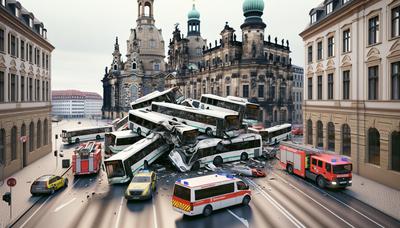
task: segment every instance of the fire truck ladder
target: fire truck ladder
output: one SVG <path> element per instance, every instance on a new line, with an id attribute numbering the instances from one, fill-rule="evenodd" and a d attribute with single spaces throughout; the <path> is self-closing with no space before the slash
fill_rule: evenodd
<path id="1" fill-rule="evenodd" d="M 81 151 L 84 151 L 89 153 L 93 151 L 93 149 L 95 146 L 95 142 L 91 141 L 92 142 L 88 142 L 84 148 L 81 148 Z"/>
<path id="2" fill-rule="evenodd" d="M 319 154 L 324 153 L 326 152 L 320 149 L 315 148 L 308 146 L 300 144 L 294 144 L 296 143 L 282 141 L 280 144 L 291 148 L 304 151 L 308 154 Z"/>

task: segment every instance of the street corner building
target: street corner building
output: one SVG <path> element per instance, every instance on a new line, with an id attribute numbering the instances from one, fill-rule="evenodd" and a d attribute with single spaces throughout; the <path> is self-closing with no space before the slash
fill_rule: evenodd
<path id="1" fill-rule="evenodd" d="M 75 90 L 52 90 L 52 116 L 62 118 L 87 118 L 96 119 L 101 118 L 102 114 L 101 110 L 102 108 L 103 100 L 101 96 L 97 93 L 93 92 L 87 92 Z"/>
<path id="2" fill-rule="evenodd" d="M 304 139 L 305 143 L 351 157 L 353 164 L 353 169 L 356 173 L 396 189 L 400 189 L 400 13 L 400 0 L 327 0 L 310 11 L 310 25 L 299 35 L 304 39 L 305 53 L 305 70 L 303 115 L 305 135 Z"/>
<path id="3" fill-rule="evenodd" d="M 245 19 L 241 27 L 241 34 L 236 34 L 234 29 L 227 22 L 220 33 L 220 39 L 207 44 L 207 40 L 201 37 L 201 26 L 200 13 L 195 6 L 188 12 L 187 31 L 187 36 L 182 35 L 177 23 L 172 38 L 169 43 L 167 73 L 165 80 L 165 88 L 179 86 L 185 96 L 197 99 L 203 94 L 207 93 L 222 96 L 236 96 L 246 98 L 251 102 L 258 103 L 263 109 L 262 121 L 267 126 L 288 122 L 292 122 L 292 114 L 294 110 L 292 89 L 293 85 L 293 72 L 290 55 L 289 41 L 266 35 L 266 25 L 262 19 L 264 4 L 264 0 L 245 0 L 243 4 L 243 12 Z"/>
<path id="4" fill-rule="evenodd" d="M 129 39 L 127 41 L 127 52 L 125 61 L 122 60 L 122 55 L 119 49 L 119 42 L 117 37 L 114 47 L 112 63 L 110 68 L 106 67 L 104 76 L 102 80 L 103 86 L 103 106 L 102 110 L 103 118 L 111 119 L 125 117 L 130 109 L 130 103 L 138 98 L 147 94 L 155 90 L 164 90 L 164 85 L 165 71 L 166 65 L 164 60 L 165 56 L 165 45 L 162 35 L 162 31 L 155 26 L 154 11 L 154 0 L 138 0 L 138 15 L 136 28 L 132 29 Z"/>
<path id="5" fill-rule="evenodd" d="M 51 77 L 51 54 L 54 48 L 47 39 L 47 31 L 42 23 L 30 12 L 17 1 L 10 1 L 0 0 L 0 7 L 0 179 L 4 179 L 50 152 L 52 147 L 51 138 L 51 119 L 50 115 L 51 109 L 50 91 Z"/>

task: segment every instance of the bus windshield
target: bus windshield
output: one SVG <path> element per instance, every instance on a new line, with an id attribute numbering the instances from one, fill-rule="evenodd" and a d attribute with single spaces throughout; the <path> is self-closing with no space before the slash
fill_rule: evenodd
<path id="1" fill-rule="evenodd" d="M 268 141 L 269 140 L 268 136 L 268 132 L 266 131 L 260 131 L 259 133 L 261 136 L 263 141 Z"/>
<path id="2" fill-rule="evenodd" d="M 182 102 L 184 98 L 183 94 L 178 90 L 180 89 L 175 89 L 171 91 L 168 95 L 170 100 L 174 103 L 178 103 Z"/>
<path id="3" fill-rule="evenodd" d="M 108 175 L 108 178 L 119 177 L 124 177 L 125 175 L 125 173 L 122 162 L 121 160 L 116 160 L 114 161 L 105 161 L 106 170 Z"/>
<path id="4" fill-rule="evenodd" d="M 240 122 L 238 116 L 227 116 L 225 119 L 225 130 L 228 131 L 236 130 L 240 129 Z"/>
<path id="5" fill-rule="evenodd" d="M 105 145 L 111 146 L 115 146 L 116 136 L 113 134 L 106 134 L 105 137 Z"/>
<path id="6" fill-rule="evenodd" d="M 256 105 L 249 104 L 245 106 L 247 107 L 246 108 L 245 117 L 243 118 L 247 119 L 258 120 L 260 111 L 259 107 Z"/>
<path id="7" fill-rule="evenodd" d="M 183 200 L 190 201 L 190 197 L 191 193 L 190 189 L 187 188 L 179 185 L 175 185 L 174 190 L 174 196 L 179 198 Z"/>
<path id="8" fill-rule="evenodd" d="M 198 134 L 198 130 L 197 129 L 193 129 L 195 130 L 186 131 L 182 134 L 184 135 L 179 134 L 179 138 L 181 141 L 183 145 L 192 144 L 196 143 L 197 138 Z"/>
<path id="9" fill-rule="evenodd" d="M 352 170 L 352 165 L 350 164 L 347 164 L 343 165 L 334 165 L 333 168 L 333 173 L 336 174 L 346 174 L 351 172 Z"/>

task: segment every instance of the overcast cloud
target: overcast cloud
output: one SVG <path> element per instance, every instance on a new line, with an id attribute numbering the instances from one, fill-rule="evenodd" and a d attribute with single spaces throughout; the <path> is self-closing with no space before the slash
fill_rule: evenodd
<path id="1" fill-rule="evenodd" d="M 52 56 L 52 89 L 76 89 L 97 92 L 102 95 L 102 87 L 101 80 L 104 74 L 104 68 L 111 64 L 113 47 L 115 36 L 119 36 L 123 57 L 126 53 L 126 41 L 129 37 L 131 28 L 136 27 L 137 11 L 137 0 L 19 0 L 23 6 L 33 13 L 37 18 L 43 22 L 48 31 L 48 39 L 56 48 Z M 292 63 L 300 66 L 304 65 L 303 42 L 298 35 L 305 27 L 309 20 L 308 14 L 311 9 L 319 4 L 323 0 L 264 0 L 265 4 L 263 19 L 267 25 L 266 34 L 274 38 L 289 40 L 292 51 Z M 242 9 L 243 0 L 196 0 L 196 7 L 201 14 L 201 23 L 202 37 L 213 43 L 217 39 L 226 22 L 235 29 L 239 40 L 241 36 L 240 26 L 244 20 Z M 192 0 L 155 0 L 155 15 L 156 25 L 162 32 L 167 47 L 175 23 L 179 23 L 182 31 L 186 34 L 187 13 L 192 8 Z"/>

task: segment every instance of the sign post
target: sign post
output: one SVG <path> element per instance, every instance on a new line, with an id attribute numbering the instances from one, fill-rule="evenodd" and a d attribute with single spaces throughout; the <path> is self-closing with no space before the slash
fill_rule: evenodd
<path id="1" fill-rule="evenodd" d="M 10 188 L 9 207 L 10 205 L 10 220 L 12 220 L 12 187 L 14 187 L 15 186 L 17 182 L 15 178 L 10 178 L 7 180 L 7 184 Z"/>

